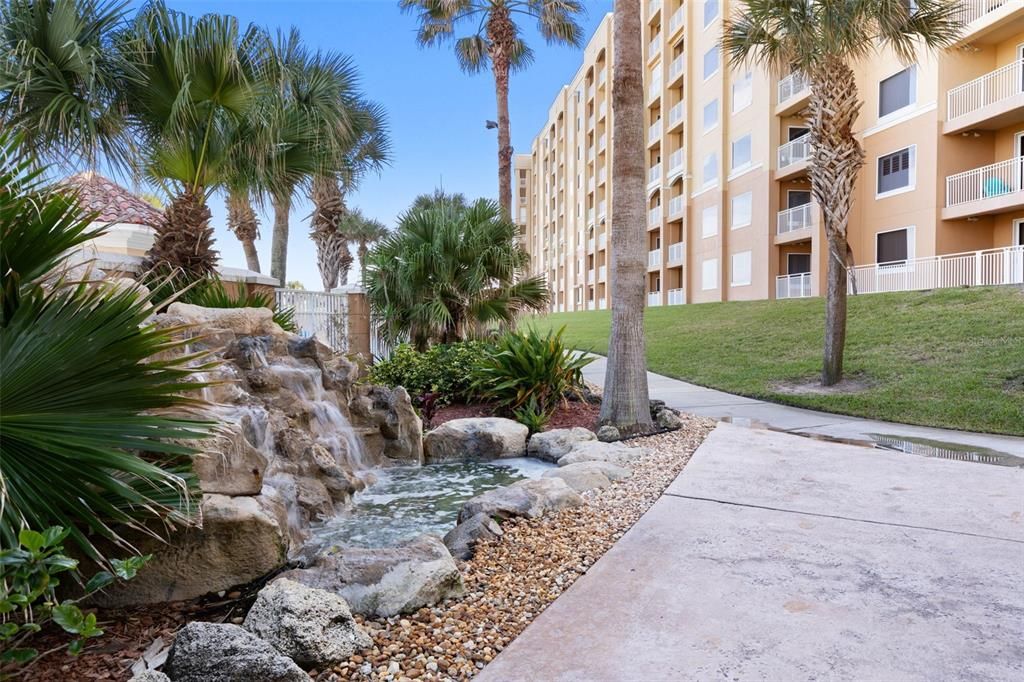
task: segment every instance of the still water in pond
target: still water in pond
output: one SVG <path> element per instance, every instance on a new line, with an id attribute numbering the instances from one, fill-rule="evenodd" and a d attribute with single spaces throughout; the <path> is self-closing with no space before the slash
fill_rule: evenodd
<path id="1" fill-rule="evenodd" d="M 487 462 L 466 462 L 428 465 L 421 467 L 394 467 L 374 470 L 378 481 L 354 496 L 352 509 L 314 528 L 315 541 L 322 546 L 345 545 L 368 547 L 391 546 L 425 533 L 432 533 L 442 536 L 454 527 L 459 510 L 465 501 L 478 494 L 528 478 L 537 478 L 555 465 L 528 458 L 514 458 Z"/>

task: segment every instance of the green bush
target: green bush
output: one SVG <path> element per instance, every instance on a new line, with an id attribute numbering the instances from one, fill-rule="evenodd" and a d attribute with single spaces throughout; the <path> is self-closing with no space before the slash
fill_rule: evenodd
<path id="1" fill-rule="evenodd" d="M 413 398 L 429 392 L 438 394 L 437 403 L 444 404 L 468 402 L 474 398 L 472 387 L 475 373 L 492 351 L 491 345 L 481 341 L 467 341 L 451 344 L 434 346 L 423 352 L 416 351 L 411 345 L 403 344 L 396 347 L 390 358 L 376 363 L 369 371 L 369 381 L 390 387 L 403 386 Z"/>
<path id="2" fill-rule="evenodd" d="M 593 359 L 577 352 L 563 342 L 564 327 L 556 332 L 550 331 L 543 337 L 534 328 L 524 332 L 507 333 L 496 341 L 493 353 L 480 364 L 475 374 L 473 388 L 482 398 L 493 401 L 532 428 L 543 425 L 567 395 L 582 396 L 583 382 L 582 369 Z"/>

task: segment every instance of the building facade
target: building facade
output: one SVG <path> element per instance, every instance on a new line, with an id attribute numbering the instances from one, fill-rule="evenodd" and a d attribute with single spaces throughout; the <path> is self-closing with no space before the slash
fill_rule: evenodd
<path id="1" fill-rule="evenodd" d="M 808 129 L 801 115 L 810 100 L 807 82 L 799 73 L 777 76 L 753 67 L 730 68 L 720 48 L 722 21 L 738 3 L 733 0 L 649 0 L 643 4 L 647 179 L 648 305 L 813 296 L 823 292 L 826 257 L 820 213 L 810 194 Z M 964 34 L 956 45 L 937 54 L 922 51 L 916 63 L 906 64 L 883 52 L 858 65 L 858 84 L 864 103 L 857 129 L 866 153 L 848 234 L 855 260 L 850 289 L 865 292 L 1024 282 L 1024 0 L 965 0 Z M 517 214 L 535 273 L 547 276 L 554 312 L 608 307 L 611 215 L 611 114 L 612 16 L 607 15 L 584 50 L 582 67 L 557 95 L 529 153 L 516 156 Z"/>

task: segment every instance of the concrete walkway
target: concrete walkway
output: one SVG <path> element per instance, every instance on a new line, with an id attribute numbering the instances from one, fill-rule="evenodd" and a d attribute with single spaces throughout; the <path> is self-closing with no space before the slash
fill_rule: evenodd
<path id="1" fill-rule="evenodd" d="M 930 458 L 815 440 L 771 431 L 719 424 L 674 483 L 638 523 L 489 665 L 476 678 L 484 682 L 522 680 L 636 681 L 687 680 L 1024 680 L 1024 469 Z"/>
<path id="2" fill-rule="evenodd" d="M 665 401 L 669 406 L 681 411 L 746 424 L 762 425 L 777 430 L 861 441 L 872 441 L 878 436 L 916 439 L 985 449 L 1016 456 L 1024 456 L 1024 438 L 906 425 L 865 419 L 787 406 L 731 394 L 648 372 L 649 390 L 651 396 Z M 607 359 L 598 355 L 595 361 L 584 369 L 585 380 L 603 386 Z"/>

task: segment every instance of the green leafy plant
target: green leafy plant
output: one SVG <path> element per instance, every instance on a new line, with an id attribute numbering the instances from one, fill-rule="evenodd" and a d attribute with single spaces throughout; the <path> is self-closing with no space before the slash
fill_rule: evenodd
<path id="1" fill-rule="evenodd" d="M 387 360 L 377 362 L 369 370 L 369 381 L 391 387 L 402 385 L 414 398 L 426 393 L 437 393 L 436 403 L 440 405 L 470 401 L 474 396 L 472 385 L 475 373 L 491 352 L 491 345 L 481 341 L 468 341 L 459 343 L 434 346 L 421 353 L 408 344 L 399 345 Z"/>
<path id="2" fill-rule="evenodd" d="M 507 333 L 496 341 L 493 353 L 478 367 L 473 384 L 474 390 L 482 397 L 493 401 L 513 415 L 521 414 L 536 424 L 542 415 L 547 420 L 566 396 L 574 394 L 582 398 L 583 380 L 582 371 L 593 359 L 567 346 L 563 340 L 564 327 L 556 332 L 550 331 L 544 336 L 532 328 L 524 332 Z"/>
<path id="3" fill-rule="evenodd" d="M 273 320 L 286 331 L 294 333 L 297 329 L 294 319 L 295 313 L 294 307 L 275 309 L 273 298 L 268 294 L 257 291 L 248 291 L 243 287 L 239 287 L 234 296 L 230 293 L 219 278 L 206 278 L 184 292 L 180 298 L 184 302 L 208 308 L 267 308 L 273 310 Z"/>
<path id="4" fill-rule="evenodd" d="M 543 410 L 535 397 L 531 397 L 527 403 L 519 408 L 513 411 L 513 416 L 516 421 L 528 427 L 530 434 L 542 432 L 549 422 L 551 415 Z"/>
<path id="5" fill-rule="evenodd" d="M 67 646 L 68 653 L 75 655 L 81 652 L 87 640 L 102 635 L 95 614 L 83 612 L 79 605 L 81 601 L 119 579 L 130 580 L 149 559 L 149 555 L 110 560 L 111 571 L 100 571 L 84 582 L 83 594 L 79 598 L 59 601 L 56 595 L 62 573 L 77 573 L 78 561 L 66 555 L 62 544 L 71 530 L 56 526 L 40 532 L 24 528 L 19 532 L 16 546 L 0 551 L 0 650 L 0 672 L 31 662 L 41 654 L 35 649 L 24 644 L 48 622 L 52 621 L 72 637 Z"/>
<path id="6" fill-rule="evenodd" d="M 139 289 L 98 286 L 87 282 L 71 283 L 61 274 L 70 249 L 104 232 L 88 228 L 94 216 L 81 213 L 74 196 L 43 186 L 32 159 L 21 152 L 19 139 L 0 132 L 0 300 L 0 474 L 0 543 L 14 547 L 21 529 L 61 526 L 88 557 L 107 562 L 95 543 L 100 538 L 133 552 L 124 530 L 160 535 L 152 520 L 168 525 L 190 522 L 196 485 L 191 470 L 192 449 L 187 442 L 208 435 L 213 425 L 188 415 L 203 403 L 196 393 L 195 374 L 210 368 L 199 355 L 182 352 L 187 341 L 179 328 L 161 328 L 150 322 L 150 298 Z"/>

